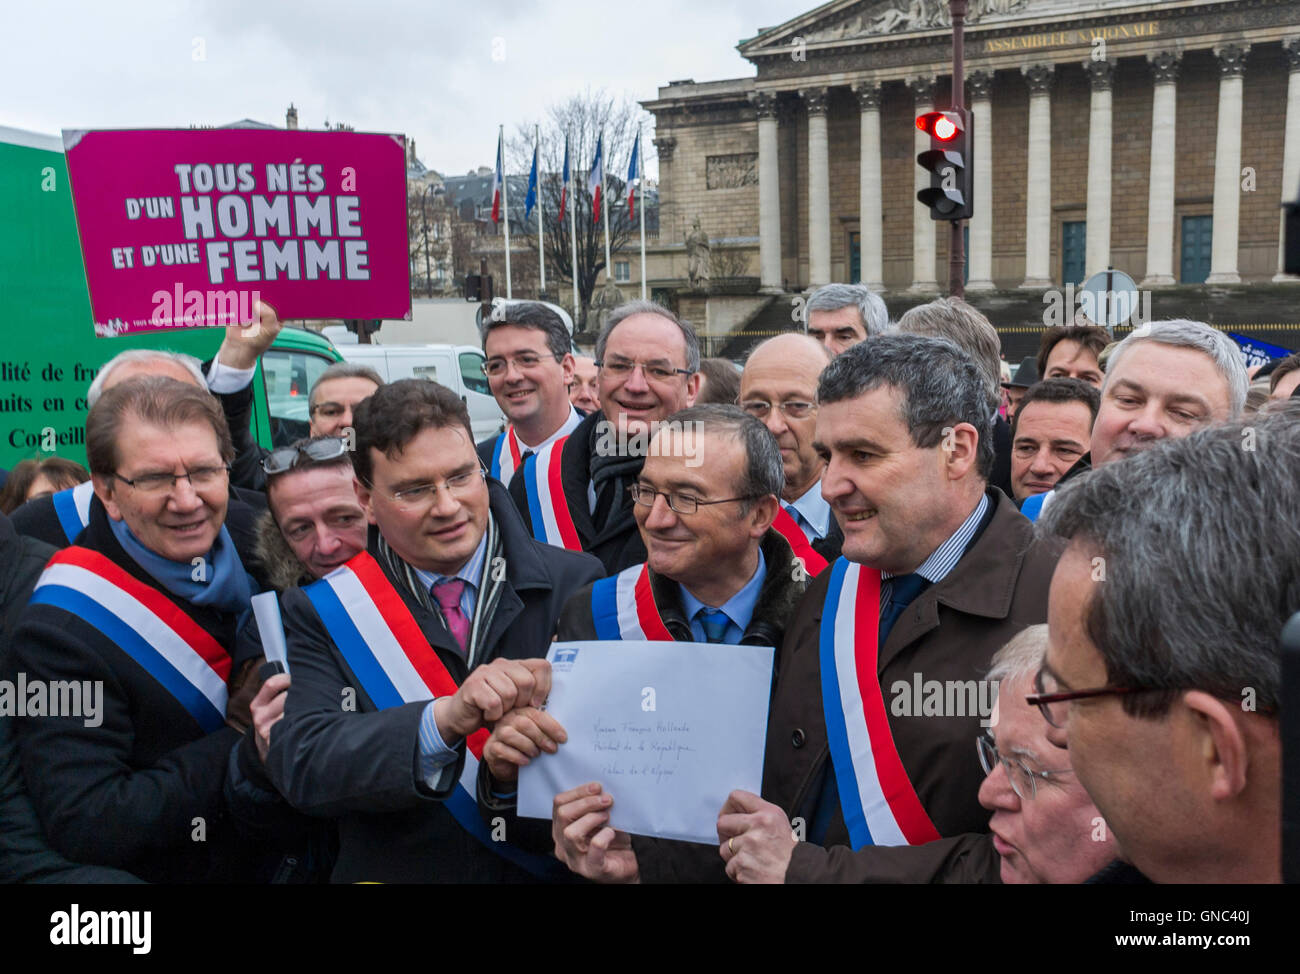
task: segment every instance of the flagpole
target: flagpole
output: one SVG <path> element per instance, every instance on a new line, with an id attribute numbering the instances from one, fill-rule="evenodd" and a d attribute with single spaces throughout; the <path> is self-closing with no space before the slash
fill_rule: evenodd
<path id="1" fill-rule="evenodd" d="M 505 249 L 506 297 L 509 301 L 512 297 L 510 247 L 508 195 L 508 177 L 504 158 L 503 123 L 499 128 L 499 151 L 501 159 L 501 180 Z"/>
<path id="2" fill-rule="evenodd" d="M 601 192 L 602 218 L 604 223 L 605 263 L 605 271 L 607 282 L 613 282 L 613 272 L 610 254 L 610 245 L 606 182 L 605 175 L 608 169 L 607 161 L 603 157 L 603 129 L 601 139 L 602 150 L 601 167 Z"/>
<path id="3" fill-rule="evenodd" d="M 568 201 L 571 227 L 571 259 L 573 298 L 573 315 L 576 323 L 580 316 L 579 303 L 578 269 L 576 235 L 576 219 L 577 199 L 575 191 L 577 182 L 575 177 L 577 169 L 571 165 L 570 172 L 570 184 L 567 192 L 575 198 Z M 569 155 L 567 143 L 569 139 L 566 132 L 566 156 Z"/>
<path id="4" fill-rule="evenodd" d="M 638 187 L 640 198 L 640 252 L 641 274 L 641 300 L 647 300 L 647 285 L 645 219 L 646 197 L 644 171 L 644 157 L 642 153 L 642 146 L 641 127 L 639 124 L 636 149 L 639 169 L 638 174 Z"/>
<path id="5" fill-rule="evenodd" d="M 537 184 L 536 188 L 538 213 L 538 235 L 539 257 L 540 288 L 539 298 L 545 294 L 546 288 L 544 247 L 543 229 L 544 225 L 543 218 L 544 211 L 542 185 L 542 172 L 540 162 L 540 142 L 538 125 L 535 125 L 535 159 L 538 163 L 537 168 Z"/>

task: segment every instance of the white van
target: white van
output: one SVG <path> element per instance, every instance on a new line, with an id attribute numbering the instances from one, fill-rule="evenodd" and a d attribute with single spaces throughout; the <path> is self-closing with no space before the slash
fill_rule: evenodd
<path id="1" fill-rule="evenodd" d="M 497 434 L 505 428 L 505 417 L 492 394 L 482 367 L 485 357 L 479 348 L 466 345 L 434 344 L 404 345 L 338 344 L 337 349 L 346 361 L 366 365 L 375 369 L 386 382 L 409 378 L 422 378 L 436 381 L 453 390 L 467 406 L 476 442 Z"/>

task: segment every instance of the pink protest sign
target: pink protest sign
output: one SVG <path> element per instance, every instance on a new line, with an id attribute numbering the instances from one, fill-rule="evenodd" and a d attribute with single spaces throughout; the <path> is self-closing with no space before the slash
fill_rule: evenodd
<path id="1" fill-rule="evenodd" d="M 273 306 L 281 319 L 330 318 L 400 319 L 410 317 L 405 155 L 400 135 L 249 129 L 64 131 L 64 145 L 97 336 L 186 327 L 220 326 L 251 321 L 251 304 L 259 299 Z"/>

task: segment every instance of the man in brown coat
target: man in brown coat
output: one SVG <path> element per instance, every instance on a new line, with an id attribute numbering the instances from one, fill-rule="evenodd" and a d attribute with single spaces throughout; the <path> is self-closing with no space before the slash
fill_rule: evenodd
<path id="1" fill-rule="evenodd" d="M 906 334 L 873 338 L 836 358 L 819 380 L 817 447 L 828 463 L 821 488 L 844 532 L 843 557 L 812 583 L 785 638 L 769 724 L 762 796 L 734 791 L 718 817 L 720 852 L 730 878 L 742 882 L 909 881 L 923 878 L 913 872 L 920 857 L 892 856 L 889 846 L 921 846 L 942 837 L 987 830 L 989 814 L 977 800 L 983 774 L 972 741 L 990 720 L 994 693 L 986 677 L 992 655 L 1021 629 L 1046 620 L 1046 596 L 1056 556 L 1035 541 L 1032 527 L 1004 494 L 986 485 L 994 457 L 990 435 L 995 408 L 986 378 L 969 356 L 947 340 Z"/>

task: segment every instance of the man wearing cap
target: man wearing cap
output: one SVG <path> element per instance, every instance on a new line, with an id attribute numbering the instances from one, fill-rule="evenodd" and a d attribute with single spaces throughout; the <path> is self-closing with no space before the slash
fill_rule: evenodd
<path id="1" fill-rule="evenodd" d="M 1006 421 L 1014 424 L 1016 414 L 1026 391 L 1038 381 L 1036 361 L 1034 357 L 1025 357 L 1010 380 L 1001 382 L 1002 387 L 1006 392 L 1007 402 Z"/>

